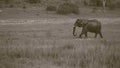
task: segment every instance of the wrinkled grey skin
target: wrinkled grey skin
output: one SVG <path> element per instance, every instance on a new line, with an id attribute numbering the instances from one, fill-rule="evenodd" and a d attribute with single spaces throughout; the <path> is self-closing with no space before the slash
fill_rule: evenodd
<path id="1" fill-rule="evenodd" d="M 88 37 L 87 34 L 89 32 L 95 33 L 95 37 L 96 39 L 98 33 L 102 39 L 103 37 L 101 31 L 101 24 L 98 20 L 94 19 L 93 20 L 81 19 L 77 19 L 75 23 L 74 24 L 73 31 L 73 35 L 76 36 L 75 31 L 77 26 L 78 27 L 82 27 L 82 31 L 80 35 L 79 34 L 80 39 L 83 34 L 86 36 L 84 37 Z"/>

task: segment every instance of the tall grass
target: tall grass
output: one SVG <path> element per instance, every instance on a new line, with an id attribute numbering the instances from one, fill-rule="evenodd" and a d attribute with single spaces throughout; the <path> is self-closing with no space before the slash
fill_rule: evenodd
<path id="1" fill-rule="evenodd" d="M 17 67 L 18 63 L 21 66 L 26 65 L 29 66 L 29 64 L 27 65 L 27 60 L 30 60 L 31 62 L 31 64 L 36 64 L 31 61 L 32 60 L 37 60 L 41 61 L 41 59 L 48 62 L 55 64 L 53 65 L 62 66 L 66 66 L 76 68 L 80 68 L 78 67 L 85 68 L 118 68 L 120 67 L 119 62 L 120 64 L 120 59 L 119 48 L 116 48 L 113 44 L 108 41 L 103 40 L 97 42 L 103 43 L 101 44 L 98 43 L 94 44 L 89 43 L 91 42 L 95 42 L 94 40 L 90 41 L 91 40 L 82 40 L 78 45 L 78 41 L 77 44 L 73 43 L 70 41 L 72 43 L 65 43 L 64 45 L 64 41 L 61 41 L 63 43 L 61 44 L 58 43 L 59 41 L 55 43 L 49 44 L 46 46 L 41 46 L 41 43 L 39 46 L 35 45 L 30 45 L 32 46 L 26 45 L 25 44 L 25 43 L 21 45 L 15 45 L 1 46 L 0 49 L 0 68 L 13 68 L 14 66 L 18 68 L 22 68 L 21 67 Z M 8 43 L 9 44 L 11 42 L 9 38 Z M 94 46 L 90 48 L 89 47 L 89 46 Z M 23 60 L 24 58 L 24 64 L 23 62 L 22 58 Z M 84 42 L 88 41 L 87 42 L 87 43 Z M 56 40 L 51 40 L 54 41 Z M 30 41 L 33 42 L 35 41 Z M 85 49 L 82 49 L 83 48 Z"/>

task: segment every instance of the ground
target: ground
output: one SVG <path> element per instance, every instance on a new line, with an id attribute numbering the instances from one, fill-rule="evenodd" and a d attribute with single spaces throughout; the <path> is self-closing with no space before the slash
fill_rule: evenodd
<path id="1" fill-rule="evenodd" d="M 84 9 L 82 10 L 80 15 L 72 15 L 74 14 L 66 15 L 59 15 L 54 12 L 49 12 L 44 10 L 44 8 L 37 9 L 34 7 L 32 8 L 28 8 L 25 10 L 18 8 L 9 8 L 3 9 L 3 11 L 0 15 L 0 68 L 120 68 L 120 53 L 119 55 L 120 49 L 120 26 L 120 16 L 118 10 L 114 11 L 109 11 L 105 13 L 97 12 L 99 13 L 90 13 L 90 9 Z M 89 38 L 81 38 L 83 39 L 78 38 L 79 32 L 80 34 L 81 30 L 79 27 L 77 30 L 77 35 L 75 38 L 72 34 L 73 25 L 77 18 L 96 19 L 98 19 L 102 24 L 102 29 L 103 37 L 105 38 L 101 39 L 99 36 L 96 38 L 94 38 L 94 34 L 90 33 L 88 33 Z M 88 12 L 83 12 L 86 11 Z"/>

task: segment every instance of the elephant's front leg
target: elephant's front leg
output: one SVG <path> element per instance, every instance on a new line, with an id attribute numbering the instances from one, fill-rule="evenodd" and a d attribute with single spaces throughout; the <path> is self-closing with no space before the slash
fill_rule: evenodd
<path id="1" fill-rule="evenodd" d="M 88 38 L 87 32 L 85 32 L 85 37 Z"/>
<path id="2" fill-rule="evenodd" d="M 87 30 L 83 28 L 81 34 L 80 33 L 79 38 L 81 38 L 83 34 L 84 34 L 86 38 L 88 37 L 87 34 Z"/>
<path id="3" fill-rule="evenodd" d="M 79 38 L 81 38 L 84 33 L 85 35 L 85 32 L 83 28 L 81 34 L 80 32 Z"/>
<path id="4" fill-rule="evenodd" d="M 80 33 L 79 38 L 82 38 L 82 35 L 85 33 L 81 32 L 81 35 Z"/>

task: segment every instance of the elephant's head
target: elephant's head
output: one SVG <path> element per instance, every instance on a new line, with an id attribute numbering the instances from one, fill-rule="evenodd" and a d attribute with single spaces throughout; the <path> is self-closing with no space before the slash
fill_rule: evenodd
<path id="1" fill-rule="evenodd" d="M 87 21 L 88 20 L 82 19 L 77 19 L 75 23 L 74 22 L 73 32 L 73 36 L 76 36 L 75 31 L 77 26 L 78 27 L 84 27 L 86 25 Z"/>

